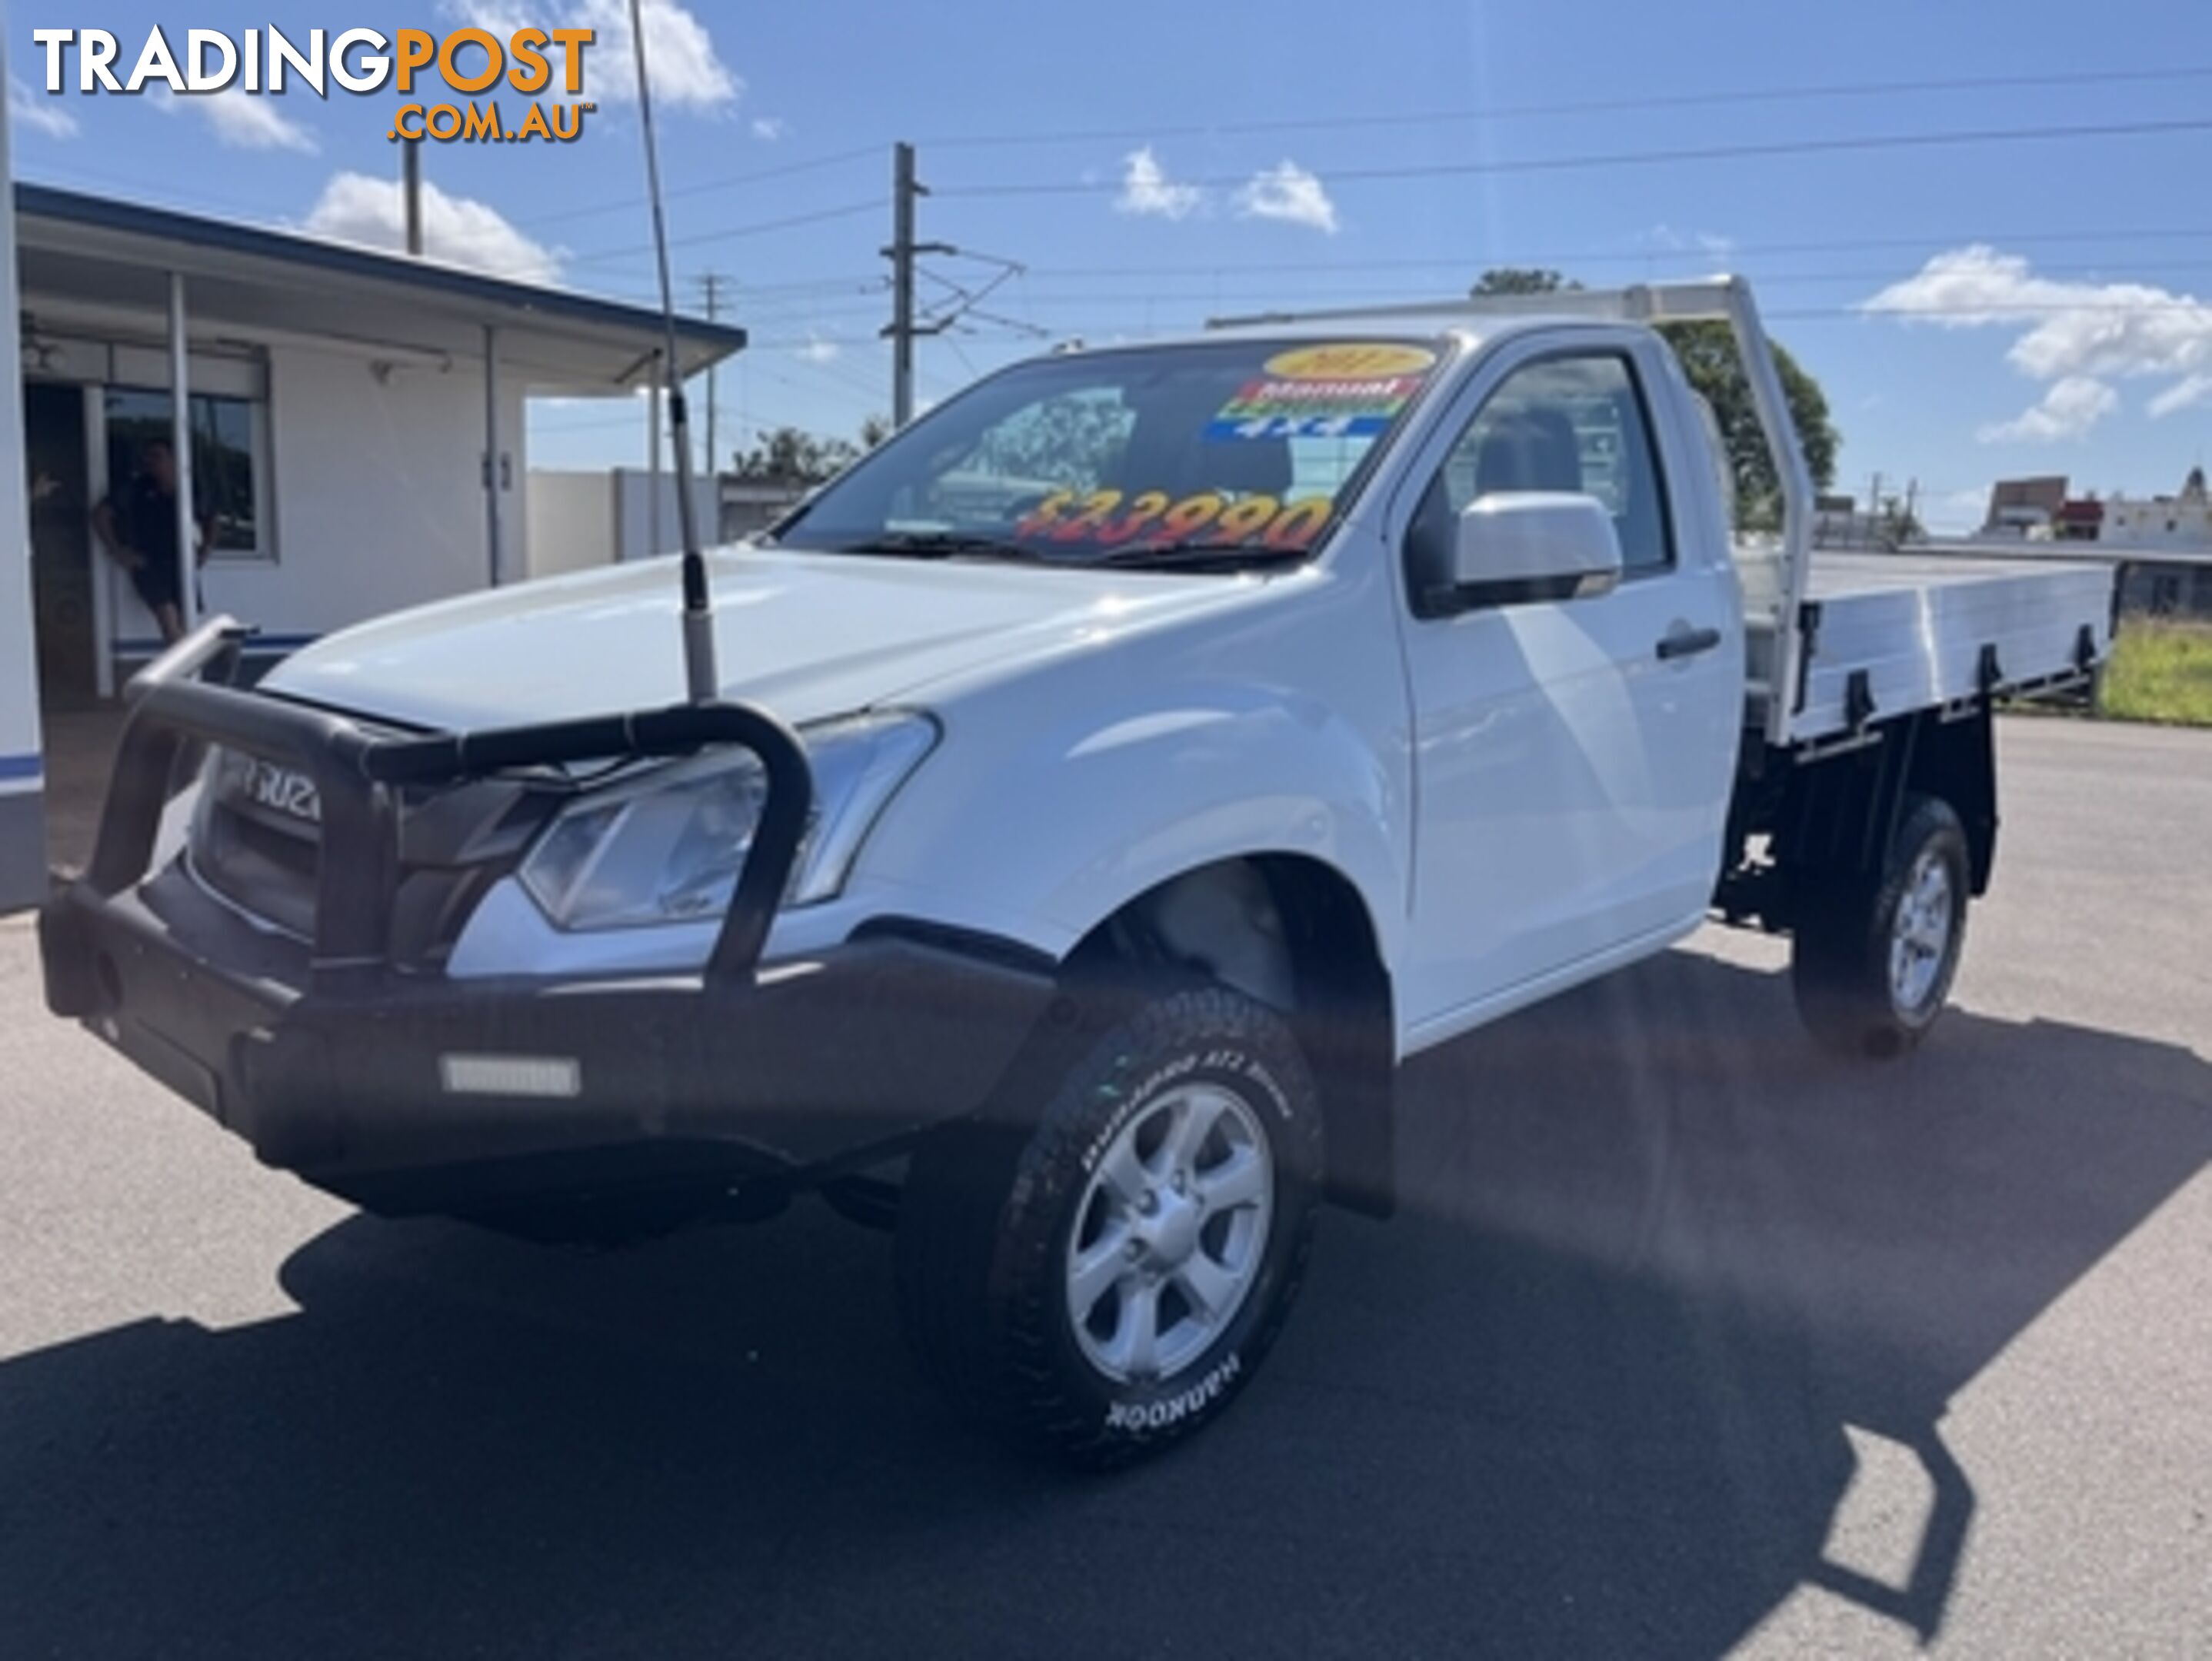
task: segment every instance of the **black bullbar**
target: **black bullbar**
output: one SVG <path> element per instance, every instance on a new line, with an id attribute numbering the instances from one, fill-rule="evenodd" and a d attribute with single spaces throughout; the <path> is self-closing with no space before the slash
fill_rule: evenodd
<path id="1" fill-rule="evenodd" d="M 887 923 L 830 949 L 763 966 L 760 958 L 806 829 L 812 786 L 804 747 L 773 714 L 734 702 L 686 706 L 465 734 L 380 736 L 346 717 L 200 678 L 233 664 L 243 630 L 222 617 L 204 624 L 135 681 L 91 866 L 51 897 L 40 919 L 48 1001 L 250 1143 L 263 1161 L 378 1210 L 471 1212 L 532 1194 L 606 1187 L 635 1168 L 661 1185 L 770 1179 L 787 1185 L 839 1168 L 983 1100 L 1034 1028 L 1054 991 L 1052 963 L 1018 948 Z M 672 757 L 723 744 L 750 750 L 765 769 L 767 799 L 734 897 L 702 971 L 695 974 L 461 979 L 396 970 L 386 953 L 401 790 L 446 787 L 511 770 L 578 761 Z M 313 945 L 275 940 L 216 905 L 174 869 L 149 876 L 161 813 L 204 743 L 278 756 L 309 773 L 321 797 Z"/>

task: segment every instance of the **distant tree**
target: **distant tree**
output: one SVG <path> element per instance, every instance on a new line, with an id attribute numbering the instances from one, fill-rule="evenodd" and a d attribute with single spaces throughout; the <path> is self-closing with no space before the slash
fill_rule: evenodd
<path id="1" fill-rule="evenodd" d="M 1779 523 L 1779 482 L 1761 429 L 1732 334 L 1726 323 L 1712 322 L 1662 324 L 1659 330 L 1673 347 L 1691 385 L 1711 405 L 1728 454 L 1741 529 L 1771 529 Z M 1769 342 L 1815 489 L 1825 489 L 1832 482 L 1840 441 L 1821 388 L 1783 346 Z M 1539 268 L 1494 268 L 1483 272 L 1471 291 L 1477 297 L 1571 291 L 1583 286 L 1555 270 Z"/>
<path id="2" fill-rule="evenodd" d="M 1734 336 L 1727 323 L 1708 321 L 1661 324 L 1692 385 L 1712 408 L 1728 455 L 1735 488 L 1737 525 L 1746 529 L 1773 529 L 1780 521 L 1779 481 L 1757 415 Z M 1814 489 L 1826 489 L 1833 482 L 1839 440 L 1821 387 L 1781 344 L 1769 343 Z"/>
<path id="3" fill-rule="evenodd" d="M 1883 498 L 1877 518 L 1876 533 L 1882 546 L 1893 551 L 1924 539 L 1925 531 L 1909 503 L 1892 494 Z"/>
<path id="4" fill-rule="evenodd" d="M 1483 272 L 1470 292 L 1476 297 L 1530 294 L 1577 289 L 1583 287 L 1555 270 L 1539 268 L 1492 268 Z"/>
<path id="5" fill-rule="evenodd" d="M 757 444 L 733 454 L 733 476 L 750 482 L 801 486 L 817 485 L 840 472 L 889 435 L 890 425 L 884 417 L 872 415 L 862 422 L 858 442 L 838 437 L 825 437 L 788 424 L 760 432 Z"/>
<path id="6" fill-rule="evenodd" d="M 737 476 L 751 482 L 803 485 L 815 484 L 831 476 L 853 458 L 854 448 L 847 441 L 823 437 L 788 425 L 763 431 L 757 445 L 735 452 L 732 470 Z"/>

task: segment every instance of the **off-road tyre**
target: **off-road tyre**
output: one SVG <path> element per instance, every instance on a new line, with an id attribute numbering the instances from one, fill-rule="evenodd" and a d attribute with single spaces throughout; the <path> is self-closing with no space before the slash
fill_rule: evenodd
<path id="1" fill-rule="evenodd" d="M 899 1208 L 897 1279 L 902 1324 L 917 1357 L 956 1403 L 1024 1443 L 1089 1469 L 1105 1469 L 1166 1449 L 1212 1423 L 1248 1386 L 1286 1319 L 1307 1266 L 1324 1166 L 1321 1101 L 1291 1027 L 1279 1013 L 1227 987 L 1206 985 L 1127 1000 L 1101 1032 L 1071 1038 L 1042 1064 L 1018 1070 L 1009 1088 L 1022 1095 L 938 1133 L 915 1152 Z M 1104 1346 L 1093 1321 L 1079 1335 L 1069 1269 L 1080 1235 L 1095 1228 L 1094 1252 L 1112 1213 L 1133 1230 L 1141 1226 L 1102 1167 L 1121 1149 L 1137 1152 L 1157 1124 L 1176 1125 L 1227 1094 L 1244 1106 L 1234 1125 L 1223 1109 L 1219 1148 L 1249 1122 L 1266 1139 L 1270 1189 L 1263 1245 L 1252 1245 L 1241 1300 L 1198 1352 L 1155 1377 L 1115 1378 L 1093 1355 Z M 1203 1148 L 1190 1161 L 1183 1199 L 1159 1191 L 1181 1228 L 1202 1211 Z M 1170 1281 L 1152 1306 L 1163 1322 L 1179 1306 L 1180 1282 L 1149 1265 L 1140 1272 Z M 1225 1241 L 1237 1224 L 1226 1203 L 1199 1228 L 1200 1251 L 1211 1228 Z M 1121 1337 L 1120 1283 L 1097 1306 Z M 1151 1160 L 1172 1164 L 1175 1148 L 1163 1131 Z M 1200 1305 L 1184 1299 L 1180 1320 L 1200 1321 Z M 1186 1345 L 1198 1343 L 1203 1323 L 1180 1330 Z M 1152 1248 L 1123 1241 L 1133 1256 Z M 1212 1170 L 1231 1171 L 1226 1155 Z"/>
<path id="2" fill-rule="evenodd" d="M 1794 924 L 1792 985 L 1801 1019 L 1818 1041 L 1838 1054 L 1856 1058 L 1891 1058 L 1906 1054 L 1925 1039 L 1946 1005 L 1965 940 L 1971 871 L 1966 831 L 1953 808 L 1937 797 L 1909 797 L 1881 870 L 1878 874 L 1820 876 L 1802 900 Z M 1931 897 L 1941 889 L 1940 946 L 1926 950 L 1937 925 L 1926 918 Z M 1908 950 L 1913 961 L 1903 967 L 1894 954 Z M 1917 944 L 1899 945 L 1908 934 Z"/>

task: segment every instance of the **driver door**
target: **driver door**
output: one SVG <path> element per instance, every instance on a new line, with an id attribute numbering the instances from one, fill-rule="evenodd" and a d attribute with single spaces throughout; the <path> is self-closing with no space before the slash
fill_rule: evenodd
<path id="1" fill-rule="evenodd" d="M 1437 1038 L 1574 979 L 1577 969 L 1694 920 L 1709 897 L 1740 708 L 1741 641 L 1730 576 L 1691 557 L 1677 531 L 1645 382 L 1660 367 L 1638 355 L 1665 349 L 1632 336 L 1595 344 L 1589 330 L 1527 347 L 1474 387 L 1474 408 L 1430 476 L 1404 534 L 1411 615 L 1404 624 L 1413 713 L 1417 803 L 1407 1012 L 1418 1037 Z M 1422 617 L 1417 597 L 1449 563 L 1459 512 L 1486 494 L 1568 490 L 1595 496 L 1612 518 L 1623 559 L 1622 581 L 1610 592 L 1579 599 L 1529 601 Z"/>

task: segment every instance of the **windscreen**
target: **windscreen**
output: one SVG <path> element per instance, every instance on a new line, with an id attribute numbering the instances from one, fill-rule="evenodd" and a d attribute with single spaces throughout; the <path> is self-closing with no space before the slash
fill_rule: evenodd
<path id="1" fill-rule="evenodd" d="M 989 378 L 903 431 L 829 486 L 779 530 L 779 541 L 806 549 L 862 553 L 975 553 L 1054 563 L 1138 562 L 1190 554 L 1294 559 L 1313 549 L 1331 525 L 1374 453 L 1425 386 L 1444 354 L 1441 343 L 1369 339 L 1310 343 L 1242 341 L 1068 354 L 1030 361 Z"/>

